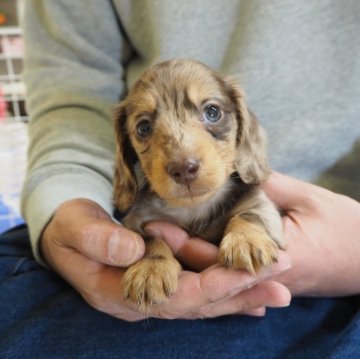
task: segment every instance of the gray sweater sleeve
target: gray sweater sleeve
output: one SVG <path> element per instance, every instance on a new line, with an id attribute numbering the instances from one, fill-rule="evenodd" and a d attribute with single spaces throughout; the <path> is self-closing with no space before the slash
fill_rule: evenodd
<path id="1" fill-rule="evenodd" d="M 42 231 L 58 206 L 66 200 L 77 198 L 86 198 L 95 201 L 111 214 L 112 207 L 112 174 L 114 146 L 111 119 L 111 110 L 114 103 L 123 95 L 123 70 L 121 64 L 125 62 L 130 50 L 121 32 L 110 0 L 27 0 L 23 24 L 25 43 L 25 64 L 24 79 L 27 90 L 27 107 L 31 120 L 29 124 L 30 147 L 28 172 L 22 195 L 22 212 L 29 226 L 30 235 L 35 256 L 40 261 L 38 242 Z"/>

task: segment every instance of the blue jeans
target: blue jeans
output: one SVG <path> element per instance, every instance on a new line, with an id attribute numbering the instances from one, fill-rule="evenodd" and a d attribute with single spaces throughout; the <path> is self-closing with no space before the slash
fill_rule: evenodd
<path id="1" fill-rule="evenodd" d="M 242 316 L 231 316 L 214 319 L 189 321 L 149 319 L 141 322 L 130 323 L 110 317 L 95 310 L 85 303 L 75 290 L 54 273 L 37 265 L 32 256 L 26 226 L 21 226 L 0 236 L 0 358 L 7 358 L 217 358 L 303 358 L 360 358 L 360 319 L 359 312 L 360 296 L 335 299 L 316 299 L 302 298 L 294 299 L 290 307 L 282 309 L 268 309 L 267 314 L 264 318 L 258 318 Z"/>

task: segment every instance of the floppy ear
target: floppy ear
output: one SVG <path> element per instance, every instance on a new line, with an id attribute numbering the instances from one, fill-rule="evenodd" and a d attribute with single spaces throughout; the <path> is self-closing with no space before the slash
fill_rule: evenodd
<path id="1" fill-rule="evenodd" d="M 227 83 L 230 88 L 230 93 L 236 109 L 236 114 L 238 125 L 237 142 L 236 169 L 240 177 L 246 184 L 255 185 L 260 183 L 266 179 L 270 172 L 266 150 L 266 139 L 264 131 L 259 124 L 257 119 L 253 113 L 247 108 L 245 101 L 245 97 L 242 91 L 234 81 L 228 79 Z"/>
<path id="2" fill-rule="evenodd" d="M 137 195 L 138 187 L 133 166 L 136 158 L 135 152 L 130 142 L 125 125 L 127 119 L 126 106 L 125 102 L 122 102 L 117 109 L 114 121 L 116 145 L 115 162 L 114 185 L 114 200 L 116 208 L 122 211 L 126 211 L 134 202 Z"/>

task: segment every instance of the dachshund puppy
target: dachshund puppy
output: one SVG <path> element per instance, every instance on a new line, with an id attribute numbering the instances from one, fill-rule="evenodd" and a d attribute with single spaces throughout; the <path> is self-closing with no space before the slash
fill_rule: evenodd
<path id="1" fill-rule="evenodd" d="M 124 101 L 119 106 L 115 120 L 116 148 L 116 163 L 114 183 L 115 206 L 122 212 L 128 212 L 123 221 L 124 225 L 146 237 L 143 228 L 147 222 L 155 220 L 169 221 L 183 227 L 191 236 L 198 236 L 220 245 L 218 262 L 230 268 L 245 270 L 254 273 L 276 261 L 278 249 L 284 247 L 281 218 L 276 208 L 259 187 L 269 174 L 264 134 L 255 117 L 246 106 L 243 93 L 233 81 L 222 76 L 200 63 L 188 60 L 172 60 L 155 65 L 147 70 L 135 84 Z M 136 303 L 140 310 L 145 311 L 152 305 L 164 302 L 177 288 L 180 265 L 165 242 L 160 238 L 147 239 L 145 257 L 127 269 L 123 279 L 123 292 L 125 297 Z"/>

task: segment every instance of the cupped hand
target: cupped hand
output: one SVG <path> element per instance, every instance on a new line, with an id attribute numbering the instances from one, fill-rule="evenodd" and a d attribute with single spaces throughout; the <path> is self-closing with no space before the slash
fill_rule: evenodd
<path id="1" fill-rule="evenodd" d="M 287 251 L 290 256 L 292 264 L 292 269 L 279 276 L 278 280 L 285 284 L 291 291 L 293 295 L 312 296 L 340 296 L 356 294 L 360 294 L 360 283 L 359 279 L 360 267 L 360 203 L 348 197 L 334 193 L 325 189 L 281 174 L 273 173 L 265 184 L 264 189 L 269 197 L 284 211 L 283 223 L 285 235 L 288 241 L 288 247 Z"/>
<path id="2" fill-rule="evenodd" d="M 144 255 L 145 246 L 141 236 L 112 221 L 111 217 L 96 203 L 83 199 L 76 199 L 66 202 L 60 206 L 44 231 L 41 242 L 42 254 L 47 264 L 56 271 L 75 288 L 92 307 L 118 318 L 130 321 L 142 320 L 146 317 L 169 318 L 183 318 L 192 319 L 244 313 L 254 315 L 263 315 L 266 306 L 279 307 L 288 305 L 290 298 L 289 291 L 281 284 L 270 281 L 262 281 L 289 268 L 289 261 L 286 255 L 280 256 L 280 261 L 255 277 L 245 272 L 228 270 L 217 265 L 209 266 L 216 261 L 196 252 L 183 253 L 184 262 L 193 263 L 197 261 L 197 269 L 201 272 L 181 271 L 178 291 L 165 303 L 156 306 L 148 313 L 140 313 L 132 303 L 123 299 L 121 281 L 126 268 Z M 172 226 L 166 233 L 173 237 L 188 235 L 179 228 Z M 165 227 L 169 224 L 161 224 L 157 228 Z M 195 239 L 198 244 L 200 240 Z"/>
<path id="3" fill-rule="evenodd" d="M 360 203 L 348 197 L 334 193 L 323 188 L 274 172 L 263 186 L 266 193 L 279 208 L 283 210 L 284 214 L 283 218 L 284 232 L 288 245 L 286 252 L 290 256 L 291 268 L 276 277 L 272 277 L 272 286 L 275 282 L 284 284 L 294 296 L 342 296 L 360 293 L 360 282 L 357 277 L 360 270 Z M 172 225 L 152 223 L 147 226 L 153 235 L 159 234 L 165 239 L 177 257 L 191 268 L 199 271 L 215 263 L 218 255 L 218 248 L 207 242 L 197 238 L 191 239 L 183 232 L 178 230 L 174 232 Z M 268 285 L 266 280 L 259 287 Z"/>

